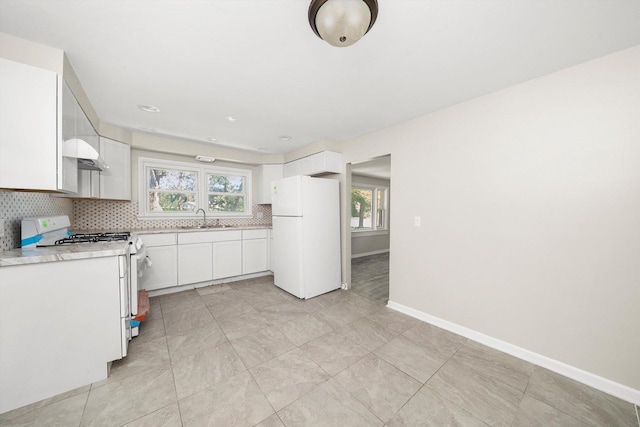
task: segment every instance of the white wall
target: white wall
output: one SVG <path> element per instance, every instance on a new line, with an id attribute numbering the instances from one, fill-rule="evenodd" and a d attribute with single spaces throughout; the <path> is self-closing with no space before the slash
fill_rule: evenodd
<path id="1" fill-rule="evenodd" d="M 629 49 L 516 86 L 344 143 L 342 149 L 345 162 L 356 162 L 391 152 L 392 192 L 390 301 L 479 332 L 631 388 L 637 397 L 640 385 L 640 46 Z M 422 216 L 422 227 L 413 227 L 415 215 Z M 343 228 L 343 242 L 348 242 Z"/>

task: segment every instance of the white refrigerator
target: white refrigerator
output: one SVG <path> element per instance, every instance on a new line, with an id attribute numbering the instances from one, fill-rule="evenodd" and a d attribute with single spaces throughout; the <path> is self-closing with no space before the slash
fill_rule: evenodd
<path id="1" fill-rule="evenodd" d="M 301 299 L 310 298 L 341 288 L 340 236 L 339 181 L 332 179 L 313 178 L 306 176 L 293 176 L 272 182 L 271 186 L 273 231 L 272 254 L 271 258 L 275 285 Z"/>

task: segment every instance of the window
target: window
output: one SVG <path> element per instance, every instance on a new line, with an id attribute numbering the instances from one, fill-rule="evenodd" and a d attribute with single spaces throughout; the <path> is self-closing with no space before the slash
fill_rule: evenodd
<path id="1" fill-rule="evenodd" d="M 150 166 L 146 168 L 146 176 L 148 188 L 147 194 L 148 208 L 149 212 L 176 212 L 195 211 L 197 204 L 197 190 L 198 172 L 191 170 L 184 170 L 165 168 L 159 168 Z"/>
<path id="2" fill-rule="evenodd" d="M 244 212 L 245 200 L 245 176 L 218 175 L 208 174 L 208 210 L 211 212 Z"/>
<path id="3" fill-rule="evenodd" d="M 251 180 L 251 170 L 219 167 L 207 167 L 188 163 L 146 158 L 139 158 L 139 165 L 140 183 L 139 211 L 140 217 L 153 218 L 189 218 L 199 216 L 196 212 L 199 208 L 205 209 L 208 215 L 215 217 L 234 216 L 251 216 L 250 184 Z"/>
<path id="4" fill-rule="evenodd" d="M 351 227 L 352 231 L 368 231 L 383 230 L 387 229 L 388 223 L 387 215 L 388 211 L 387 188 L 381 187 L 371 187 L 362 185 L 353 185 L 351 195 Z"/>

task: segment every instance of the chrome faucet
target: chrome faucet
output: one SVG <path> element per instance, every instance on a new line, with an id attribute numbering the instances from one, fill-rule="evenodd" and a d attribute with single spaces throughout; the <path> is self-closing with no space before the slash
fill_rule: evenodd
<path id="1" fill-rule="evenodd" d="M 200 208 L 196 211 L 196 214 L 198 214 L 201 210 L 203 214 L 203 222 L 202 227 L 205 228 L 206 228 L 207 224 L 206 217 L 206 213 L 204 209 Z"/>

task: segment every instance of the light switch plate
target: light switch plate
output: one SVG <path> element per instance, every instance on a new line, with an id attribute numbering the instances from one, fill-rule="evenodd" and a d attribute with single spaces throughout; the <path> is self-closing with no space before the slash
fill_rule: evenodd
<path id="1" fill-rule="evenodd" d="M 421 226 L 421 216 L 415 216 L 414 219 L 414 226 L 418 227 Z"/>

